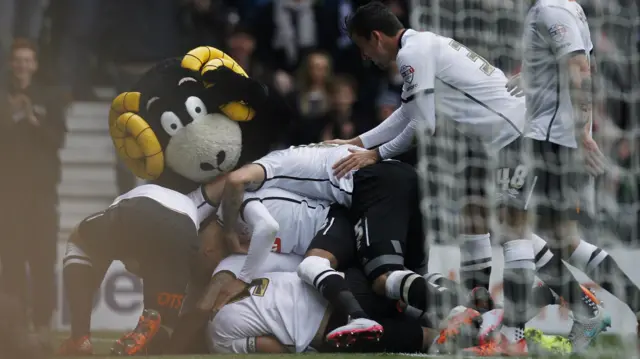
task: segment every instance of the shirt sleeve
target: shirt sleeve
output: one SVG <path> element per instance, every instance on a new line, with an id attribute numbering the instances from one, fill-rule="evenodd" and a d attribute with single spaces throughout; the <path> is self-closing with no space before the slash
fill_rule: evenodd
<path id="1" fill-rule="evenodd" d="M 433 93 L 436 73 L 436 62 L 434 54 L 428 54 L 429 51 L 419 50 L 414 46 L 409 46 L 401 49 L 398 54 L 396 61 L 399 71 L 403 79 L 402 101 L 405 103 L 413 101 L 417 95 L 424 94 Z"/>
<path id="2" fill-rule="evenodd" d="M 399 107 L 386 119 L 374 128 L 359 136 L 362 142 L 364 147 L 368 149 L 389 141 L 394 138 L 403 131 L 410 121 L 410 118 L 405 116 Z"/>
<path id="3" fill-rule="evenodd" d="M 537 21 L 538 30 L 545 39 L 549 45 L 556 58 L 560 58 L 571 53 L 579 51 L 587 52 L 587 50 L 581 36 L 581 32 L 575 17 L 567 9 L 551 6 L 542 8 L 539 13 Z"/>
<path id="4" fill-rule="evenodd" d="M 204 184 L 192 192 L 187 195 L 195 205 L 197 209 L 198 217 L 199 222 L 201 223 L 206 219 L 217 211 L 218 207 L 213 204 L 206 196 L 204 190 Z"/>
<path id="5" fill-rule="evenodd" d="M 378 151 L 382 159 L 388 159 L 399 155 L 405 152 L 410 148 L 414 138 L 416 125 L 416 119 L 414 118 L 405 128 L 400 134 L 391 141 L 386 143 L 379 147 Z"/>
<path id="6" fill-rule="evenodd" d="M 270 252 L 278 231 L 279 231 L 279 225 L 259 199 L 251 199 L 246 201 L 241 209 L 241 213 L 242 217 L 252 230 L 251 238 L 248 253 L 241 271 L 237 278 L 247 283 L 252 281 Z"/>

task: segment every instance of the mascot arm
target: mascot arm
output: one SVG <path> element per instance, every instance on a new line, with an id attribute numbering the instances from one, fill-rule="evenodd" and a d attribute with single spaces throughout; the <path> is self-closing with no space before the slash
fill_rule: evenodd
<path id="1" fill-rule="evenodd" d="M 257 197 L 246 202 L 241 214 L 244 220 L 251 228 L 252 232 L 248 253 L 241 271 L 238 278 L 246 283 L 250 283 L 256 276 L 260 268 L 269 254 L 279 229 L 278 223 L 271 215 L 267 209 Z"/>

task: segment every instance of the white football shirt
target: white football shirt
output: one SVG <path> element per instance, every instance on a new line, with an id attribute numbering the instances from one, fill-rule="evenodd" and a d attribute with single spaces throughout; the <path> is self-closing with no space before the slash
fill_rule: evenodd
<path id="1" fill-rule="evenodd" d="M 593 49 L 587 19 L 581 7 L 576 1 L 566 0 L 539 0 L 530 9 L 525 22 L 523 41 L 522 77 L 524 84 L 527 107 L 527 121 L 524 136 L 542 141 L 549 141 L 566 147 L 577 148 L 573 107 L 571 102 L 568 72 L 563 58 L 573 53 L 583 53 L 588 56 Z"/>
<path id="2" fill-rule="evenodd" d="M 350 207 L 353 189 L 353 175 L 354 171 L 339 179 L 334 174 L 333 166 L 336 162 L 350 154 L 349 149 L 365 150 L 359 147 L 347 145 L 315 144 L 300 146 L 293 146 L 289 148 L 272 152 L 253 163 L 262 166 L 265 172 L 265 181 L 260 188 L 271 188 L 275 187 L 285 189 L 303 196 L 341 204 L 346 207 Z"/>
<path id="3" fill-rule="evenodd" d="M 272 251 L 278 253 L 292 253 L 300 255 L 304 255 L 311 241 L 323 225 L 330 207 L 330 202 L 305 197 L 279 188 L 264 188 L 254 192 L 245 192 L 244 200 L 240 210 L 240 215 L 237 230 L 241 236 L 251 236 L 252 230 L 245 216 L 244 210 L 249 203 L 256 201 L 263 205 L 279 226 Z M 221 205 L 217 214 L 220 221 L 223 217 Z"/>
<path id="4" fill-rule="evenodd" d="M 255 280 L 256 284 L 249 289 L 249 295 L 240 300 L 224 306 L 210 322 L 208 328 L 208 336 L 210 348 L 215 352 L 222 353 L 243 353 L 247 352 L 246 344 L 249 338 L 271 335 L 275 336 L 281 343 L 296 352 L 303 352 L 308 348 L 317 332 L 327 309 L 328 304 L 316 290 L 302 281 L 296 273 L 268 273 Z"/>
<path id="5" fill-rule="evenodd" d="M 463 45 L 452 39 L 429 32 L 419 32 L 409 29 L 402 35 L 396 63 L 404 80 L 402 98 L 403 106 L 412 101 L 417 100 L 417 95 L 435 93 L 435 109 L 438 118 L 449 118 L 457 123 L 457 128 L 463 133 L 480 139 L 491 153 L 496 152 L 520 136 L 524 123 L 525 108 L 524 99 L 511 96 L 505 87 L 507 79 L 503 72 Z M 434 129 L 436 124 L 427 124 L 427 128 Z"/>
<path id="6" fill-rule="evenodd" d="M 189 197 L 181 193 L 167 188 L 152 184 L 145 184 L 135 188 L 124 194 L 117 197 L 109 207 L 117 205 L 122 200 L 140 197 L 147 197 L 174 211 L 188 216 L 194 222 L 195 226 L 199 229 L 202 218 L 199 219 L 197 207 Z"/>

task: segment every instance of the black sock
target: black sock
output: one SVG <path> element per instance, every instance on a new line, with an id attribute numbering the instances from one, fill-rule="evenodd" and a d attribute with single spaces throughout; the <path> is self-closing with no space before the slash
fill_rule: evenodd
<path id="1" fill-rule="evenodd" d="M 490 281 L 491 271 L 492 269 L 489 265 L 489 267 L 476 270 L 460 271 L 460 280 L 465 289 L 469 291 L 477 287 L 481 287 L 488 290 Z"/>
<path id="2" fill-rule="evenodd" d="M 447 316 L 451 309 L 458 305 L 459 299 L 456 292 L 445 287 L 434 283 L 430 283 L 424 278 L 419 276 L 410 282 L 408 291 L 405 291 L 406 279 L 417 274 L 409 274 L 402 280 L 400 288 L 400 293 L 409 293 L 405 299 L 408 304 L 420 310 L 436 314 L 437 317 L 441 319 Z"/>
<path id="3" fill-rule="evenodd" d="M 601 286 L 605 290 L 614 295 L 618 298 L 623 301 L 636 313 L 640 310 L 640 289 L 631 280 L 624 271 L 620 269 L 615 260 L 608 254 L 595 268 L 589 270 L 586 274 Z M 623 288 L 616 288 L 616 284 L 622 284 Z M 627 295 L 625 296 L 621 295 L 621 290 Z"/>
<path id="4" fill-rule="evenodd" d="M 503 276 L 505 305 L 504 310 L 503 325 L 516 328 L 524 328 L 526 323 L 529 319 L 528 312 L 531 289 L 534 278 L 534 273 L 533 264 L 531 264 L 531 269 L 523 268 L 505 268 Z"/>
<path id="5" fill-rule="evenodd" d="M 579 284 L 573 275 L 561 260 L 559 255 L 555 255 L 545 265 L 538 269 L 537 276 L 557 294 L 567 302 L 572 310 L 592 316 L 596 314 L 595 305 L 588 296 L 586 296 Z"/>
<path id="6" fill-rule="evenodd" d="M 327 276 L 317 283 L 314 283 L 318 290 L 323 296 L 339 313 L 352 319 L 361 318 L 369 318 L 356 299 L 354 295 L 348 288 L 346 280 L 336 272 L 335 273 Z"/>
<path id="7" fill-rule="evenodd" d="M 74 338 L 79 338 L 90 334 L 90 325 L 94 294 L 96 286 L 95 279 L 95 272 L 91 266 L 80 264 L 69 264 L 64 267 L 63 272 L 64 286 L 68 300 L 71 317 L 71 336 Z"/>

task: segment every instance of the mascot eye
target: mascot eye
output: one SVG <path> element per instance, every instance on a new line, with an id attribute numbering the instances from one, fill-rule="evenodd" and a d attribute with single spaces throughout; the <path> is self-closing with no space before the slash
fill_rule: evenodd
<path id="1" fill-rule="evenodd" d="M 164 112 L 161 116 L 160 121 L 162 126 L 166 133 L 170 135 L 170 136 L 174 136 L 178 131 L 184 127 L 182 123 L 178 117 L 172 112 Z"/>
<path id="2" fill-rule="evenodd" d="M 202 100 L 197 97 L 192 96 L 186 100 L 185 104 L 187 111 L 192 118 L 196 118 L 207 114 L 207 110 Z"/>

